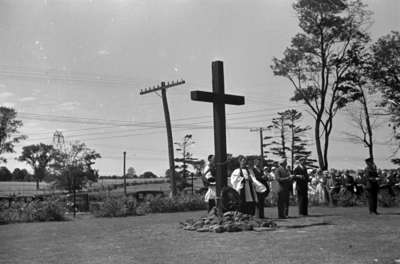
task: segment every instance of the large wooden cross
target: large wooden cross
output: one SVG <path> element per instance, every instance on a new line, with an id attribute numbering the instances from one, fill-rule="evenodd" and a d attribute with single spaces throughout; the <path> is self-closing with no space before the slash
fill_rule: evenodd
<path id="1" fill-rule="evenodd" d="M 191 99 L 196 101 L 211 102 L 213 103 L 214 129 L 215 162 L 216 164 L 216 195 L 218 214 L 222 215 L 222 210 L 221 191 L 224 186 L 227 186 L 227 166 L 226 162 L 227 158 L 226 147 L 226 127 L 225 108 L 225 104 L 240 105 L 244 105 L 244 97 L 240 96 L 225 94 L 224 84 L 223 61 L 212 61 L 212 84 L 213 92 L 197 91 L 191 91 Z"/>

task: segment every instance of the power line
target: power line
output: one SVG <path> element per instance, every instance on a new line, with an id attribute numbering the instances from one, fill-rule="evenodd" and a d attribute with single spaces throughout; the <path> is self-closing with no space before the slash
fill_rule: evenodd
<path id="1" fill-rule="evenodd" d="M 159 126 L 152 125 L 149 129 L 148 124 L 145 128 L 141 128 L 129 130 L 122 131 L 108 132 L 88 133 L 72 135 L 69 135 L 69 137 L 74 137 L 90 135 L 100 135 L 114 133 L 132 132 L 137 131 L 141 131 L 157 129 L 162 129 L 165 127 L 161 125 Z M 211 125 L 203 126 L 199 126 L 199 124 L 210 123 L 210 121 L 202 121 L 200 122 L 190 123 L 173 125 L 174 128 L 189 129 L 211 129 L 214 127 Z M 228 119 L 227 120 L 227 121 L 236 120 L 240 120 L 245 119 L 249 121 L 245 122 L 235 123 L 231 123 L 231 125 L 234 124 L 241 124 L 254 122 L 254 120 L 249 120 L 250 119 L 262 117 L 262 121 L 268 122 L 264 118 L 268 117 L 270 115 L 262 114 L 260 115 L 256 115 L 241 117 L 236 117 Z M 229 129 L 239 129 L 246 130 L 251 128 L 247 126 L 246 126 L 238 126 L 234 127 L 229 127 Z M 47 139 L 47 137 L 43 137 L 39 138 L 29 138 L 35 140 Z M 128 135 L 146 135 L 144 134 L 125 134 Z"/>
<path id="2" fill-rule="evenodd" d="M 31 119 L 45 121 L 63 122 L 67 123 L 92 124 L 98 124 L 102 126 L 107 125 L 122 126 L 120 127 L 127 126 L 135 126 L 150 127 L 154 128 L 154 124 L 161 123 L 163 121 L 158 121 L 144 122 L 134 123 L 127 121 L 115 120 L 111 120 L 95 118 L 85 118 L 68 116 L 64 116 L 43 114 L 36 114 L 21 112 L 21 117 L 24 119 Z M 203 115 L 201 116 L 195 116 L 177 119 L 174 119 L 175 122 L 179 121 L 208 118 L 211 118 L 211 115 Z M 226 114 L 229 115 L 241 115 L 254 112 L 258 112 L 268 110 L 273 110 L 270 108 L 265 108 L 263 109 L 231 113 Z M 103 127 L 94 127 L 92 128 L 87 128 L 78 130 L 88 130 L 95 129 Z M 258 116 L 270 116 L 271 113 L 267 114 L 263 114 Z"/>

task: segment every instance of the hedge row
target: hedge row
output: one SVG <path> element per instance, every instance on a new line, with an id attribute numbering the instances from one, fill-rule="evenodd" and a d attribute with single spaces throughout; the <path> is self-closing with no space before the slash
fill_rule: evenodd
<path id="1" fill-rule="evenodd" d="M 67 219 L 65 214 L 66 214 L 65 204 L 56 199 L 48 199 L 44 201 L 34 200 L 36 201 L 26 202 L 20 201 L 12 203 L 9 207 L 7 202 L 0 205 L 0 224 L 16 223 L 21 222 L 28 222 L 51 221 L 62 221 Z"/>

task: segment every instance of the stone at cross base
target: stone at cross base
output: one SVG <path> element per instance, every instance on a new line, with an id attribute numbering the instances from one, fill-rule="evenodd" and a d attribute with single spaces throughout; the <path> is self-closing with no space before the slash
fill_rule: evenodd
<path id="1" fill-rule="evenodd" d="M 212 84 L 213 92 L 197 91 L 191 91 L 191 99 L 196 101 L 213 102 L 214 136 L 216 172 L 216 199 L 218 211 L 218 215 L 222 217 L 222 207 L 221 196 L 222 188 L 227 185 L 227 171 L 226 134 L 226 125 L 225 104 L 238 105 L 244 105 L 244 97 L 240 96 L 225 94 L 224 82 L 223 65 L 223 61 L 212 61 Z"/>

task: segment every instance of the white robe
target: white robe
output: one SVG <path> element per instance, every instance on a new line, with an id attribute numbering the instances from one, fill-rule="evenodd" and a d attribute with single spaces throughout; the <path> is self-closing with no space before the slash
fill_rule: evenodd
<path id="1" fill-rule="evenodd" d="M 245 196 L 246 202 L 253 202 L 253 197 L 254 197 L 255 201 L 254 202 L 257 202 L 257 192 L 261 193 L 266 191 L 266 187 L 260 182 L 256 179 L 254 173 L 252 169 L 248 169 L 250 175 L 249 176 L 246 169 L 242 169 L 243 177 L 241 176 L 240 172 L 240 168 L 238 168 L 233 171 L 230 178 L 232 187 L 234 189 L 239 193 L 242 188 L 245 188 Z M 249 177 L 252 179 L 253 195 L 254 196 L 251 195 L 250 190 L 249 181 L 244 181 L 245 177 Z M 246 182 L 246 184 L 243 183 Z"/>
<path id="2" fill-rule="evenodd" d="M 211 200 L 215 200 L 216 198 L 216 187 L 215 182 L 214 183 L 210 183 L 208 186 L 208 189 L 206 193 L 204 198 L 205 202 L 209 202 L 210 198 Z M 209 165 L 205 165 L 207 166 L 204 169 L 203 174 L 205 173 L 204 177 L 208 180 L 209 179 L 213 177 L 214 177 L 211 173 L 210 168 L 209 170 Z"/>

